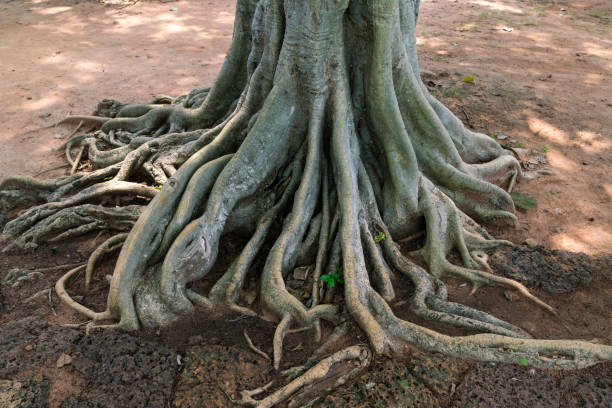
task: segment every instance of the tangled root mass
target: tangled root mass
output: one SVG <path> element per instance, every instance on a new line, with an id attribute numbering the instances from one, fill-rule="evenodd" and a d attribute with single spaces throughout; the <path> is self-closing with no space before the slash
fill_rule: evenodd
<path id="1" fill-rule="evenodd" d="M 448 300 L 442 276 L 451 275 L 468 280 L 475 287 L 497 285 L 513 288 L 541 306 L 555 312 L 518 282 L 491 274 L 484 250 L 511 243 L 493 238 L 475 221 L 515 220 L 513 203 L 508 193 L 520 175 L 520 164 L 491 138 L 468 130 L 449 110 L 428 93 L 419 76 L 415 37 L 418 1 L 412 0 L 238 0 L 232 45 L 215 85 L 178 98 L 160 97 L 145 106 L 106 100 L 99 104 L 96 116 L 67 118 L 75 123 L 98 126 L 101 130 L 72 137 L 64 146 L 74 174 L 45 181 L 13 176 L 0 183 L 0 204 L 6 208 L 38 202 L 6 225 L 3 236 L 11 239 L 7 249 L 31 247 L 44 238 L 63 239 L 101 229 L 120 232 L 95 251 L 87 267 L 72 270 L 57 283 L 58 292 L 66 303 L 95 321 L 112 320 L 115 327 L 127 330 L 167 326 L 196 308 L 223 305 L 245 314 L 259 314 L 240 302 L 245 280 L 256 259 L 265 257 L 263 268 L 259 268 L 259 303 L 267 317 L 279 321 L 274 340 L 274 365 L 280 367 L 284 335 L 293 328 L 309 327 L 320 337 L 321 325 L 352 320 L 366 333 L 374 353 L 401 353 L 406 345 L 474 359 L 514 362 L 524 358 L 531 367 L 580 368 L 612 358 L 612 347 L 580 341 L 531 339 L 523 330 L 486 313 Z M 110 284 L 106 311 L 95 312 L 73 301 L 64 289 L 65 281 L 84 268 L 89 282 L 99 256 L 122 247 Z M 396 300 L 394 281 L 407 278 L 415 289 L 406 306 L 420 318 L 478 331 L 482 334 L 450 337 L 396 317 L 389 304 Z M 249 237 L 234 261 L 206 293 L 198 293 L 192 286 L 210 272 L 217 259 L 221 239 L 233 232 Z M 280 399 L 324 376 L 314 368 L 352 359 L 362 364 L 368 352 L 356 347 L 319 363 L 278 393 Z M 294 297 L 285 287 L 288 274 L 301 265 L 311 265 L 312 293 L 307 301 Z M 407 255 L 400 252 L 396 242 L 424 233 L 424 245 Z M 246 405 L 271 406 L 257 400 L 248 392 L 241 401 Z M 320 277 L 336 273 L 337 285 L 324 284 Z M 461 266 L 448 260 L 453 250 L 459 255 Z M 82 164 L 92 171 L 77 171 Z M 79 148 L 76 159 L 70 152 Z"/>

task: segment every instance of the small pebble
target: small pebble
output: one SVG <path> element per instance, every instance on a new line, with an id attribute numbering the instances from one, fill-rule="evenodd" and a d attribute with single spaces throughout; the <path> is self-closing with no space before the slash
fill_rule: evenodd
<path id="1" fill-rule="evenodd" d="M 537 241 L 535 239 L 531 238 L 527 238 L 524 242 L 525 244 L 531 248 L 533 248 L 537 246 Z"/>

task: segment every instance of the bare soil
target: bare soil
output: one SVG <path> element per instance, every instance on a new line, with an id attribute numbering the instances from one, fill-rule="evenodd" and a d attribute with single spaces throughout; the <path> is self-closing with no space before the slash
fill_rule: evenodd
<path id="1" fill-rule="evenodd" d="M 539 246 L 532 248 L 524 245 L 492 254 L 491 262 L 497 273 L 520 280 L 559 312 L 558 320 L 511 291 L 495 288 L 480 289 L 474 296 L 460 280 L 447 280 L 450 299 L 487 311 L 544 338 L 583 338 L 612 344 L 612 181 L 612 7 L 608 0 L 551 1 L 488 0 L 424 0 L 421 6 L 418 40 L 423 78 L 430 89 L 473 129 L 491 135 L 521 156 L 526 175 L 517 190 L 537 200 L 537 207 L 519 212 L 516 228 L 488 226 L 493 235 L 520 243 L 531 237 Z M 103 97 L 144 103 L 159 94 L 179 95 L 212 83 L 230 44 L 235 2 L 222 0 L 161 2 L 155 1 L 105 3 L 79 0 L 0 0 L 0 179 L 10 174 L 24 174 L 47 178 L 65 174 L 68 168 L 62 155 L 52 151 L 73 129 L 69 127 L 43 128 L 69 114 L 89 113 Z M 238 390 L 260 386 L 277 377 L 269 363 L 248 349 L 242 333 L 244 329 L 260 349 L 271 353 L 272 324 L 219 311 L 192 316 L 171 329 L 136 336 L 65 328 L 58 325 L 84 321 L 61 303 L 50 289 L 65 270 L 59 269 L 30 274 L 37 269 L 82 262 L 107 236 L 92 236 L 0 257 L 0 407 L 229 407 Z M 545 372 L 518 365 L 493 365 L 416 352 L 402 361 L 378 358 L 362 378 L 326 397 L 319 406 L 536 407 L 610 407 L 612 402 L 611 364 L 571 373 Z M 88 291 L 79 279 L 68 289 L 96 310 L 104 308 L 107 285 L 103 276 L 112 272 L 113 258 L 101 264 Z M 302 363 L 317 346 L 307 333 L 287 336 L 285 367 Z M 399 316 L 419 322 L 398 304 L 393 307 Z M 431 327 L 453 335 L 468 333 L 439 326 Z M 408 297 L 411 289 L 408 284 L 397 292 Z M 57 367 L 63 353 L 71 363 Z"/>

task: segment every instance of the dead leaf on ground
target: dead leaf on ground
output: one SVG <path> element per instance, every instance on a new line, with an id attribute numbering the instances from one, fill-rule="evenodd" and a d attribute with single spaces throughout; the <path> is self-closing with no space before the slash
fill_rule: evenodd
<path id="1" fill-rule="evenodd" d="M 58 359 L 56 364 L 57 368 L 60 368 L 67 365 L 70 365 L 72 361 L 72 357 L 70 355 L 63 353 Z"/>

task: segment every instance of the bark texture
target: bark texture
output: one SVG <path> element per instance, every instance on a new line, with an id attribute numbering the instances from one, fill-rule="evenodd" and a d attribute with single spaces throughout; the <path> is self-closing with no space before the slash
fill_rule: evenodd
<path id="1" fill-rule="evenodd" d="M 168 325 L 195 308 L 223 305 L 246 314 L 258 314 L 239 302 L 245 279 L 258 256 L 266 259 L 259 271 L 259 302 L 267 316 L 280 322 L 274 340 L 274 365 L 279 368 L 284 335 L 293 327 L 311 327 L 319 337 L 322 322 L 354 321 L 366 334 L 375 353 L 403 352 L 405 345 L 481 360 L 517 362 L 523 358 L 534 367 L 577 368 L 612 359 L 612 347 L 582 341 L 530 339 L 527 333 L 486 313 L 449 301 L 441 276 L 452 275 L 471 281 L 475 289 L 489 284 L 515 288 L 541 306 L 555 312 L 517 282 L 490 273 L 484 250 L 512 243 L 493 239 L 476 221 L 515 220 L 513 202 L 508 193 L 521 173 L 519 163 L 488 136 L 469 131 L 454 114 L 428 93 L 419 76 L 415 35 L 418 6 L 417 0 L 238 0 L 232 45 L 215 85 L 176 99 L 161 97 L 144 106 L 105 100 L 98 106 L 97 116 L 68 118 L 76 123 L 100 125 L 102 130 L 72 138 L 64 147 L 75 171 L 81 161 L 88 161 L 95 170 L 51 180 L 11 177 L 0 184 L 0 201 L 5 207 L 42 200 L 6 225 L 4 236 L 13 238 L 10 248 L 31 246 L 44 237 L 62 230 L 59 239 L 98 229 L 129 231 L 102 244 L 86 268 L 88 283 L 98 257 L 122 245 L 110 286 L 107 309 L 97 313 L 75 303 L 64 289 L 64 282 L 85 267 L 71 271 L 58 283 L 58 292 L 67 303 L 93 320 L 115 319 L 114 327 L 127 330 Z M 395 301 L 394 282 L 407 278 L 416 288 L 407 305 L 414 314 L 427 319 L 484 333 L 453 338 L 396 317 L 388 303 Z M 190 285 L 208 274 L 217 260 L 221 240 L 232 231 L 250 237 L 236 258 L 207 294 L 197 293 Z M 309 301 L 295 298 L 285 287 L 287 276 L 299 265 L 312 265 L 313 290 Z M 425 234 L 424 245 L 408 255 L 401 254 L 396 241 Z M 364 350 L 355 348 L 328 361 L 364 360 Z M 337 285 L 324 284 L 321 275 L 341 274 Z M 152 198 L 146 206 L 122 206 L 144 198 Z M 459 254 L 462 265 L 449 262 L 451 250 Z M 259 405 L 247 392 L 243 397 L 244 404 Z M 160 190 L 133 181 L 150 179 Z M 72 158 L 71 148 L 79 148 L 76 160 Z M 264 243 L 271 243 L 270 251 L 263 253 Z M 320 378 L 311 370 L 308 378 Z"/>

